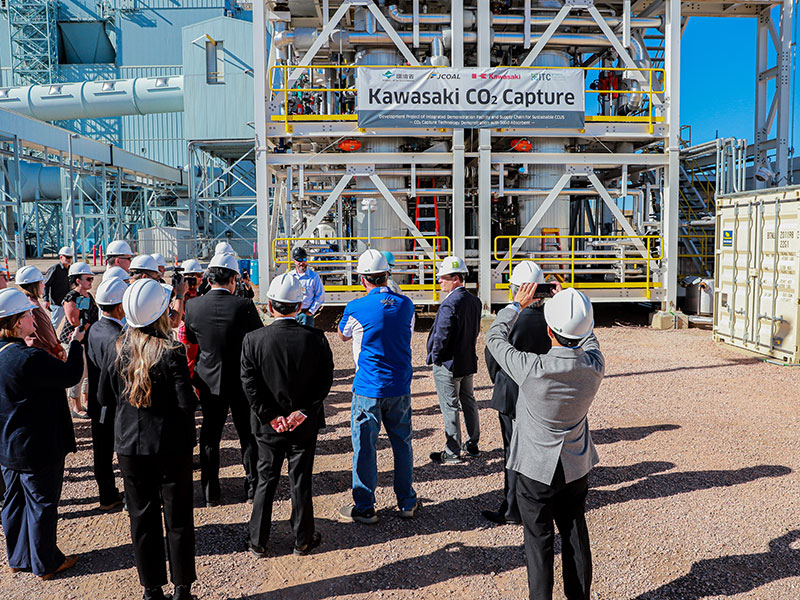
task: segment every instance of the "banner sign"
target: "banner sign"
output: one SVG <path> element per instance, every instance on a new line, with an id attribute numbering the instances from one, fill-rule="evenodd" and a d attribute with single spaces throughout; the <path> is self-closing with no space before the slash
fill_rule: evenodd
<path id="1" fill-rule="evenodd" d="M 505 128 L 516 127 L 560 128 L 583 128 L 585 115 L 584 74 L 581 69 L 471 68 L 359 68 L 357 76 L 357 96 L 356 109 L 359 127 Z"/>

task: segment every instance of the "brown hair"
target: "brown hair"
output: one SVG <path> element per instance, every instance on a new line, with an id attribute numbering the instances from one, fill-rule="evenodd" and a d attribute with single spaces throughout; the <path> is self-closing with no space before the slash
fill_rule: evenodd
<path id="1" fill-rule="evenodd" d="M 41 285 L 41 281 L 36 282 L 25 284 L 20 284 L 19 286 L 20 288 L 26 296 L 34 300 L 38 300 L 41 298 L 40 289 Z"/>
<path id="2" fill-rule="evenodd" d="M 116 364 L 118 370 L 122 376 L 124 383 L 123 395 L 128 395 L 130 404 L 137 408 L 146 408 L 151 406 L 152 383 L 151 371 L 161 360 L 166 352 L 180 346 L 170 336 L 169 310 L 165 311 L 153 324 L 142 328 L 129 327 L 117 342 L 117 348 L 118 356 Z"/>
<path id="3" fill-rule="evenodd" d="M 22 312 L 4 318 L 0 318 L 0 338 L 15 338 L 19 337 L 17 330 L 20 321 L 25 316 L 26 312 Z"/>

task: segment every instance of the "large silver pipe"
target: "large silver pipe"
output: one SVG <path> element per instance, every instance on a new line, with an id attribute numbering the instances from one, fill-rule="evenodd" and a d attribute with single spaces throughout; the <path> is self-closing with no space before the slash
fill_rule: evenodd
<path id="1" fill-rule="evenodd" d="M 451 15 L 438 13 L 421 13 L 418 18 L 420 25 L 448 25 L 451 21 Z M 491 25 L 524 25 L 525 18 L 521 15 L 499 15 L 495 14 L 491 16 Z M 631 21 L 631 27 L 638 28 L 658 28 L 662 26 L 664 20 L 659 17 L 651 17 L 647 18 L 633 17 Z M 389 16 L 397 23 L 406 24 L 413 24 L 413 15 L 399 10 L 397 6 L 391 4 L 388 9 Z M 593 19 L 584 17 L 568 17 L 561 23 L 565 26 L 577 27 L 597 25 Z M 531 16 L 530 22 L 533 27 L 546 27 L 553 21 L 554 17 Z M 464 10 L 464 29 L 472 29 L 475 24 L 475 11 Z M 605 21 L 611 27 L 616 27 L 622 24 L 623 19 L 619 17 L 606 17 Z"/>
<path id="2" fill-rule="evenodd" d="M 7 88 L 0 88 L 0 108 L 5 109 L 46 121 L 99 118 L 174 112 L 182 112 L 184 108 L 183 76 L 165 76 L 116 80 L 63 83 Z"/>
<path id="3" fill-rule="evenodd" d="M 19 163 L 20 183 L 19 188 L 22 202 L 32 202 L 38 200 L 60 200 L 62 196 L 62 188 L 63 184 L 61 172 L 62 168 L 24 161 Z M 93 199 L 101 195 L 102 185 L 102 178 L 95 176 L 82 176 L 79 181 L 83 193 Z M 17 168 L 6 168 L 12 189 L 16 188 Z"/>

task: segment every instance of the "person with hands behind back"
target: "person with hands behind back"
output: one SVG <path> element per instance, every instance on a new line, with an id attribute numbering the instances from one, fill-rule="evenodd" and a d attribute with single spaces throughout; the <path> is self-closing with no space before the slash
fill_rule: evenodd
<path id="1" fill-rule="evenodd" d="M 295 536 L 294 554 L 305 555 L 321 543 L 321 535 L 315 531 L 312 500 L 312 476 L 314 456 L 319 429 L 325 426 L 323 402 L 330 390 L 333 379 L 333 356 L 327 340 L 322 330 L 298 323 L 296 316 L 302 304 L 304 291 L 301 282 L 291 274 L 285 273 L 274 278 L 268 290 L 269 312 L 276 319 L 270 326 L 248 333 L 243 340 L 241 359 L 241 376 L 246 396 L 252 410 L 251 421 L 258 448 L 258 480 L 249 527 L 249 550 L 256 556 L 265 557 L 271 523 L 272 503 L 283 463 L 287 459 L 292 503 L 291 523 Z"/>

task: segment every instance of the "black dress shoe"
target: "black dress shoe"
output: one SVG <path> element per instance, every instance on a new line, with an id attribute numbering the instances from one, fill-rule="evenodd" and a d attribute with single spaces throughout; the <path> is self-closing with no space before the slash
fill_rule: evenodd
<path id="1" fill-rule="evenodd" d="M 295 555 L 304 556 L 310 553 L 312 550 L 320 545 L 322 539 L 321 532 L 315 531 L 310 542 L 302 547 L 295 547 L 293 552 Z"/>
<path id="2" fill-rule="evenodd" d="M 158 588 L 146 589 L 144 591 L 143 600 L 171 600 L 173 596 L 164 594 L 162 588 Z"/>
<path id="3" fill-rule="evenodd" d="M 503 525 L 509 524 L 514 525 L 521 525 L 521 520 L 510 519 L 506 518 L 504 514 L 498 511 L 483 510 L 481 513 L 486 519 L 496 524 Z"/>
<path id="4" fill-rule="evenodd" d="M 176 585 L 172 596 L 172 600 L 194 600 L 194 598 L 191 594 L 189 585 Z"/>

